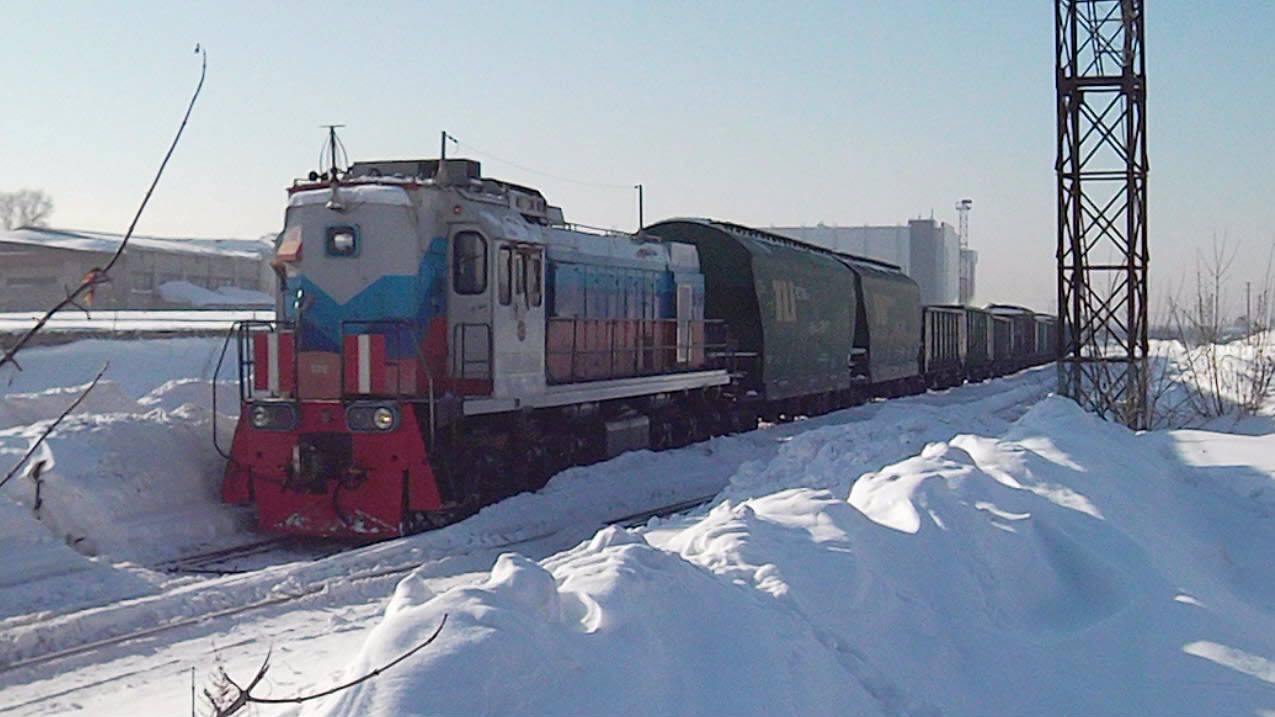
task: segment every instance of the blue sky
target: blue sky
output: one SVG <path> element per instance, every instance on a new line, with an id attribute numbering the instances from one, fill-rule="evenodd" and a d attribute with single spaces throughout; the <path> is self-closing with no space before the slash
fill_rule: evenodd
<path id="1" fill-rule="evenodd" d="M 980 252 L 980 298 L 1052 306 L 1054 291 L 1054 105 L 1051 1 L 884 1 L 833 3 L 21 3 L 8 5 L 0 40 L 5 89 L 0 115 L 0 190 L 39 186 L 55 197 L 54 226 L 123 231 L 165 149 L 197 76 L 196 41 L 209 49 L 209 79 L 185 138 L 140 228 L 160 235 L 257 236 L 280 226 L 286 185 L 316 166 L 324 122 L 345 122 L 344 141 L 354 158 L 435 156 L 440 128 L 493 155 L 561 177 L 612 186 L 571 183 L 519 169 L 473 151 L 487 174 L 538 186 L 576 222 L 630 229 L 636 220 L 632 183 L 645 183 L 647 221 L 674 215 L 709 215 L 752 225 L 894 223 L 929 214 L 955 224 L 954 201 L 973 197 L 972 243 Z M 1240 246 L 1234 281 L 1259 281 L 1275 231 L 1275 40 L 1275 1 L 1149 2 L 1148 31 L 1152 277 L 1157 295 L 1176 282 L 1215 233 Z"/>

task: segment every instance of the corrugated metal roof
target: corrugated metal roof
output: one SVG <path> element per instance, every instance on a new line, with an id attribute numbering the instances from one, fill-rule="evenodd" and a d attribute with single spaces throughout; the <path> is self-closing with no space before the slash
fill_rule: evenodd
<path id="1" fill-rule="evenodd" d="M 22 227 L 14 230 L 0 230 L 0 244 L 18 244 L 42 246 L 66 250 L 107 254 L 115 252 L 123 239 L 123 235 L 89 231 L 57 229 L 44 227 Z M 158 252 L 258 259 L 271 249 L 269 244 L 255 240 L 236 239 L 170 238 L 143 236 L 133 234 L 128 246 Z"/>

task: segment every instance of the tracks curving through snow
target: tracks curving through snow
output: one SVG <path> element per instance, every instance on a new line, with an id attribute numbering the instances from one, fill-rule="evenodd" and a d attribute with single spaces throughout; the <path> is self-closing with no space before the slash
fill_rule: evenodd
<path id="1" fill-rule="evenodd" d="M 599 527 L 612 523 L 630 527 L 709 504 L 750 467 L 769 465 L 791 438 L 806 431 L 857 425 L 867 441 L 890 439 L 865 447 L 865 461 L 885 464 L 912 450 L 913 443 L 947 439 L 970 424 L 952 419 L 955 414 L 1004 425 L 1049 392 L 1052 373 L 1039 368 L 1014 377 L 895 401 L 874 403 L 823 416 L 660 453 L 626 454 L 606 463 L 567 470 L 538 493 L 518 495 L 447 528 L 399 539 L 237 572 L 249 560 L 273 562 L 288 545 L 272 539 L 186 557 L 154 567 L 201 575 L 199 579 L 179 581 L 164 592 L 15 625 L 11 621 L 0 634 L 0 684 L 6 696 L 0 714 L 37 706 L 45 713 L 94 694 L 98 701 L 117 698 L 103 685 L 131 683 L 179 664 L 208 666 L 215 659 L 217 644 L 247 630 L 259 643 L 270 625 L 288 625 L 276 637 L 290 643 L 332 639 L 330 626 L 297 623 L 297 615 L 358 614 L 356 622 L 340 629 L 365 629 L 376 622 L 387 596 L 402 577 L 414 571 L 436 591 L 481 580 L 500 553 L 515 549 L 534 559 L 545 558 L 591 537 Z M 894 435 L 889 424 L 864 430 L 882 421 L 891 424 L 901 414 L 923 415 L 927 430 Z M 306 681 L 320 677 L 307 657 Z M 150 688 L 167 692 L 175 686 Z"/>

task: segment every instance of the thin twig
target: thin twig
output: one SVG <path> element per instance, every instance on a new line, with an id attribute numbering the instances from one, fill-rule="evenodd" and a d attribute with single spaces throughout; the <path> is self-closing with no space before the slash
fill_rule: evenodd
<path id="1" fill-rule="evenodd" d="M 297 704 L 323 698 L 355 686 L 381 674 L 407 659 L 435 641 L 446 623 L 449 614 L 444 613 L 438 626 L 428 638 L 388 663 L 373 670 L 355 679 L 320 692 L 286 698 L 266 698 L 254 696 L 250 693 L 264 678 L 269 668 L 271 655 L 269 651 L 252 679 L 245 688 L 239 686 L 222 668 L 220 676 L 221 684 L 216 695 L 209 689 L 204 689 L 204 694 L 212 706 L 215 717 L 228 717 L 234 714 L 250 703 L 263 704 Z M 233 688 L 234 697 L 224 706 L 217 703 L 228 695 L 225 686 Z"/>
<path id="2" fill-rule="evenodd" d="M 19 472 L 22 467 L 64 419 L 77 408 L 99 382 L 109 366 L 109 362 L 103 365 L 91 382 L 85 389 L 43 432 L 23 456 L 0 481 L 0 487 L 2 487 Z"/>
<path id="3" fill-rule="evenodd" d="M 89 295 L 99 285 L 110 281 L 109 272 L 121 257 L 182 135 L 203 85 L 206 75 L 206 52 L 197 44 L 195 51 L 201 55 L 201 72 L 197 86 L 191 98 L 178 130 L 170 145 L 119 246 L 104 267 L 91 269 L 76 288 L 39 318 L 34 325 L 0 356 L 0 368 L 11 363 L 20 371 L 21 367 L 16 361 L 16 355 L 48 322 L 55 314 L 68 306 L 79 306 L 78 299 L 82 296 Z"/>
<path id="4" fill-rule="evenodd" d="M 259 698 L 248 694 L 247 702 L 263 704 L 279 704 L 300 703 L 322 698 L 357 685 L 374 677 L 402 662 L 433 642 L 441 632 L 447 620 L 447 614 L 445 612 L 439 624 L 433 633 L 424 641 L 385 665 L 369 672 L 356 679 L 317 693 L 289 698 Z"/>

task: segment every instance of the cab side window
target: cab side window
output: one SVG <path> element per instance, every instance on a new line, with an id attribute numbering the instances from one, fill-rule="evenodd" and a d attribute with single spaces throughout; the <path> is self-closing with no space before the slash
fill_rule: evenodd
<path id="1" fill-rule="evenodd" d="M 542 260 L 540 254 L 534 254 L 528 257 L 527 266 L 527 278 L 526 282 L 529 305 L 535 307 L 541 305 L 543 300 L 542 269 Z"/>
<path id="2" fill-rule="evenodd" d="M 453 240 L 453 287 L 457 294 L 482 294 L 487 288 L 487 242 L 480 234 L 470 231 L 464 231 L 456 234 Z"/>
<path id="3" fill-rule="evenodd" d="M 512 266 L 512 252 L 510 248 L 506 247 L 502 247 L 499 252 L 497 271 L 498 275 L 498 297 L 500 305 L 510 305 L 512 298 L 511 276 Z"/>

